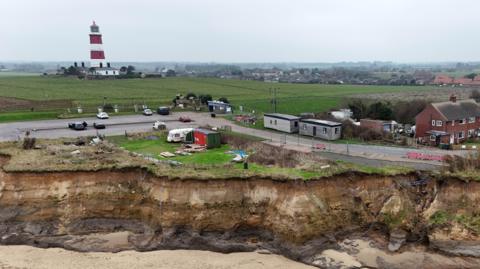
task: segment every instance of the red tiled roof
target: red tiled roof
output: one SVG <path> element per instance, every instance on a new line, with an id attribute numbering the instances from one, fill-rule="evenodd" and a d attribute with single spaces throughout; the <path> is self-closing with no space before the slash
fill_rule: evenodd
<path id="1" fill-rule="evenodd" d="M 445 75 L 437 75 L 434 80 L 433 83 L 434 84 L 452 84 L 454 80 L 453 78 Z"/>
<path id="2" fill-rule="evenodd" d="M 453 82 L 455 84 L 461 84 L 468 85 L 472 84 L 473 80 L 468 78 L 463 78 L 464 77 L 460 78 L 455 78 Z"/>

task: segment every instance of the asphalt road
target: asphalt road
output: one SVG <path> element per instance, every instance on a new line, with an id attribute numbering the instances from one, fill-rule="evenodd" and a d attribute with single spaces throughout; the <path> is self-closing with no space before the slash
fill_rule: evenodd
<path id="1" fill-rule="evenodd" d="M 324 155 L 334 159 L 352 160 L 362 160 L 367 163 L 372 163 L 368 160 L 380 160 L 376 166 L 401 164 L 410 164 L 415 166 L 430 167 L 440 166 L 441 162 L 433 161 L 415 160 L 405 159 L 407 152 L 413 152 L 441 156 L 447 154 L 454 154 L 461 155 L 467 153 L 463 151 L 444 151 L 437 149 L 416 149 L 397 147 L 351 144 L 347 145 L 317 140 L 297 135 L 288 135 L 272 131 L 252 129 L 237 125 L 221 117 L 213 118 L 207 113 L 181 112 L 166 116 L 155 115 L 149 116 L 138 115 L 116 116 L 106 120 L 101 120 L 94 118 L 63 119 L 8 123 L 0 124 L 0 141 L 16 140 L 24 136 L 25 131 L 30 130 L 35 137 L 42 138 L 52 138 L 86 136 L 93 136 L 97 134 L 108 135 L 121 135 L 127 132 L 140 132 L 152 130 L 153 123 L 157 120 L 165 122 L 168 129 L 178 128 L 195 127 L 206 125 L 217 127 L 228 125 L 235 132 L 243 133 L 255 136 L 281 144 L 285 144 L 292 147 L 306 148 L 311 149 L 313 145 L 321 144 L 325 146 Z M 86 121 L 89 125 L 88 130 L 80 131 L 68 130 L 68 122 Z M 107 128 L 103 130 L 97 130 L 91 127 L 95 121 L 106 124 Z M 180 116 L 189 116 L 193 121 L 189 123 L 184 123 L 177 121 Z"/>

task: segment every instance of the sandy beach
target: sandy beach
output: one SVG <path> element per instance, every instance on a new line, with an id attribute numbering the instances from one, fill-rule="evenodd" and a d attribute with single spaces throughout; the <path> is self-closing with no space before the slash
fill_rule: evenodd
<path id="1" fill-rule="evenodd" d="M 118 253 L 83 253 L 70 251 L 58 248 L 43 249 L 26 246 L 0 246 L 0 268 L 3 269 L 68 269 L 96 269 L 100 268 L 105 269 L 140 269 L 144 268 L 171 269 L 245 269 L 257 268 L 262 269 L 301 269 L 316 268 L 295 262 L 278 255 L 268 255 L 256 253 L 240 253 L 224 254 L 205 251 L 177 250 L 167 250 L 148 252 L 144 252 L 126 251 Z"/>

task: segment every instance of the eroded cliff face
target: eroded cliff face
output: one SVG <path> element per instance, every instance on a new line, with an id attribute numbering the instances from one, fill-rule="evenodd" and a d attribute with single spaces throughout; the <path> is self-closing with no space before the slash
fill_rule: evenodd
<path id="1" fill-rule="evenodd" d="M 478 256 L 480 240 L 470 229 L 447 226 L 442 223 L 432 226 L 429 219 L 444 211 L 453 214 L 475 215 L 480 197 L 480 183 L 466 183 L 454 180 L 444 181 L 419 179 L 416 175 L 389 177 L 350 174 L 314 181 L 278 181 L 270 179 L 208 180 L 195 179 L 187 180 L 170 180 L 156 177 L 143 170 L 131 169 L 122 171 L 35 173 L 16 173 L 0 171 L 0 244 L 26 244 L 44 247 L 56 246 L 83 251 L 118 251 L 128 249 L 146 250 L 183 248 L 188 249 L 205 249 L 223 252 L 250 251 L 261 248 L 310 263 L 315 255 L 324 248 L 335 248 L 337 238 L 353 233 L 374 229 L 387 233 L 400 230 L 407 233 L 406 241 L 428 242 L 429 236 L 433 247 L 454 254 Z"/>

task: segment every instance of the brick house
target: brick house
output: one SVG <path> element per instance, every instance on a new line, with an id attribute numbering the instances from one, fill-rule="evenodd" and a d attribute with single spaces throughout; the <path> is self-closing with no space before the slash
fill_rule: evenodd
<path id="1" fill-rule="evenodd" d="M 416 116 L 416 136 L 419 141 L 430 145 L 449 144 L 455 144 L 464 142 L 468 138 L 478 137 L 480 134 L 480 105 L 471 99 L 457 101 L 456 96 L 452 95 L 449 102 L 432 103 L 427 106 L 423 111 Z"/>

